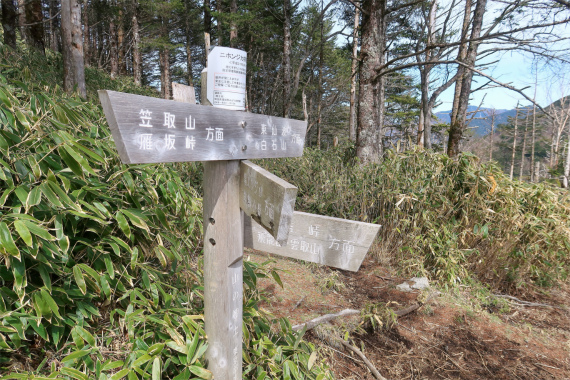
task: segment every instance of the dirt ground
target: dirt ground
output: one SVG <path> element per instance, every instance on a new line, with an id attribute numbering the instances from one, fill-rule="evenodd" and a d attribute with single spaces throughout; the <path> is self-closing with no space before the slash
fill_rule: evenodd
<path id="1" fill-rule="evenodd" d="M 475 292 L 467 287 L 437 293 L 436 289 L 410 292 L 400 291 L 395 287 L 408 279 L 394 277 L 390 270 L 370 258 L 365 259 L 359 271 L 355 273 L 331 269 L 274 256 L 259 251 L 248 251 L 245 258 L 259 263 L 270 258 L 275 260 L 274 267 L 282 270 L 283 289 L 272 280 L 266 280 L 260 284 L 267 293 L 268 302 L 261 305 L 277 317 L 287 316 L 295 325 L 325 314 L 336 313 L 348 308 L 361 310 L 372 304 L 385 304 L 394 311 L 402 310 L 432 296 L 422 307 L 397 319 L 397 323 L 390 328 L 372 329 L 360 324 L 361 316 L 335 319 L 329 327 L 307 331 L 306 337 L 318 346 L 321 357 L 331 368 L 338 379 L 375 379 L 363 360 L 329 338 L 331 333 L 343 337 L 346 331 L 350 332 L 350 344 L 359 348 L 382 375 L 388 379 L 570 379 L 570 284 L 564 284 L 538 292 L 516 296 L 519 301 Z M 520 300 L 549 306 L 522 306 Z"/>

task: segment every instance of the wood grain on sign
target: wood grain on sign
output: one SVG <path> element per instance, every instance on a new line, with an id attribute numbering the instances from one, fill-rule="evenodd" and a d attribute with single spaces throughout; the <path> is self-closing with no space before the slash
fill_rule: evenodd
<path id="1" fill-rule="evenodd" d="M 173 93 L 173 100 L 192 104 L 196 104 L 195 92 L 194 87 L 174 82 L 172 83 Z"/>
<path id="2" fill-rule="evenodd" d="M 281 245 L 251 218 L 245 217 L 244 244 L 247 247 L 287 257 L 313 262 L 350 271 L 357 271 L 376 236 L 381 226 L 374 224 L 347 220 L 299 212 L 294 212 L 291 227 L 286 245 Z"/>
<path id="3" fill-rule="evenodd" d="M 296 187 L 283 180 L 264 169 L 247 160 L 241 162 L 240 171 L 240 206 L 242 210 L 270 233 L 270 235 L 280 243 L 286 243 L 292 218 L 297 191 Z"/>
<path id="4" fill-rule="evenodd" d="M 205 331 L 208 337 L 209 346 L 206 353 L 208 368 L 218 379 L 241 380 L 242 366 L 242 351 L 243 275 L 242 259 L 243 255 L 242 226 L 239 205 L 239 160 L 225 161 L 205 162 L 203 183 L 204 193 L 203 203 L 204 221 L 204 299 Z"/>
<path id="5" fill-rule="evenodd" d="M 125 163 L 151 163 L 197 161 L 237 160 L 259 158 L 297 157 L 302 155 L 306 130 L 306 122 L 263 115 L 234 111 L 211 107 L 117 92 L 100 90 L 99 96 L 121 159 Z"/>

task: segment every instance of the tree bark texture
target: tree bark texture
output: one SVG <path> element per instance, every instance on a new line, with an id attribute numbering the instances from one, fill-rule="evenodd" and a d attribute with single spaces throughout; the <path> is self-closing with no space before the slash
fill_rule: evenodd
<path id="1" fill-rule="evenodd" d="M 125 18 L 123 10 L 119 8 L 118 27 L 117 33 L 118 51 L 118 57 L 119 71 L 120 75 L 127 75 L 126 49 L 125 34 Z"/>
<path id="2" fill-rule="evenodd" d="M 4 44 L 11 47 L 12 49 L 16 49 L 16 40 L 17 18 L 17 13 L 16 2 L 13 0 L 1 0 L 2 19 L 2 23 L 4 40 Z"/>
<path id="3" fill-rule="evenodd" d="M 224 46 L 223 38 L 223 34 L 222 19 L 221 21 L 222 15 L 222 1 L 217 0 L 216 5 L 217 5 L 216 10 L 218 14 L 217 21 L 217 36 L 218 46 Z"/>
<path id="4" fill-rule="evenodd" d="M 27 0 L 25 3 L 25 15 L 29 36 L 29 41 L 30 46 L 43 55 L 45 55 L 44 34 L 42 4 L 41 0 Z"/>
<path id="5" fill-rule="evenodd" d="M 84 67 L 83 46 L 83 41 L 81 21 L 81 8 L 76 0 L 62 0 L 61 9 L 62 20 L 61 25 L 63 44 L 64 78 L 64 89 L 70 93 L 76 90 L 84 99 L 86 96 L 86 91 Z"/>
<path id="6" fill-rule="evenodd" d="M 186 53 L 186 58 L 188 85 L 193 87 L 193 67 L 191 46 L 193 45 L 192 40 L 191 15 L 190 10 L 192 5 L 190 1 L 186 0 L 185 3 L 186 8 L 185 23 L 186 47 L 185 45 Z"/>
<path id="7" fill-rule="evenodd" d="M 431 49 L 427 49 L 425 55 L 425 63 L 421 71 L 421 112 L 423 115 L 423 125 L 420 125 L 421 130 L 418 137 L 418 144 L 423 141 L 423 146 L 427 149 L 432 149 L 431 124 L 432 118 L 429 94 L 430 76 L 432 66 L 428 63 L 432 61 L 432 55 L 433 53 Z M 435 25 L 436 17 L 437 1 L 434 0 L 430 6 L 427 23 L 427 45 L 429 46 L 436 41 L 435 40 L 436 24 Z"/>
<path id="8" fill-rule="evenodd" d="M 58 1 L 56 0 L 49 0 L 49 18 L 50 16 L 49 25 L 49 35 L 50 49 L 55 52 L 55 51 L 59 51 L 60 47 L 60 38 L 58 32 L 59 27 L 57 17 L 56 18 L 57 13 Z"/>
<path id="9" fill-rule="evenodd" d="M 291 0 L 284 0 L 283 5 L 283 26 L 284 30 L 283 45 L 283 100 L 282 98 L 283 106 L 283 117 L 287 118 L 290 117 L 291 87 L 291 13 Z"/>
<path id="10" fill-rule="evenodd" d="M 466 125 L 467 110 L 469 103 L 469 99 L 471 91 L 471 85 L 473 77 L 473 70 L 465 70 L 463 77 L 456 82 L 461 85 L 456 112 L 456 120 L 451 122 L 449 133 L 448 150 L 448 156 L 454 157 L 459 154 L 459 145 L 463 135 Z M 481 34 L 483 18 L 486 8 L 486 0 L 477 0 L 473 17 L 471 34 L 471 38 L 464 62 L 468 67 L 474 67 L 477 56 L 477 52 L 479 44 L 477 40 Z"/>
<path id="11" fill-rule="evenodd" d="M 165 99 L 171 99 L 172 92 L 171 87 L 170 59 L 170 50 L 167 48 L 161 48 L 159 52 L 160 67 L 161 73 L 161 96 Z"/>
<path id="12" fill-rule="evenodd" d="M 82 18 L 83 16 L 83 44 L 84 58 L 84 62 L 86 66 L 90 66 L 91 58 L 91 42 L 89 14 L 89 4 L 86 0 L 83 3 Z"/>
<path id="13" fill-rule="evenodd" d="M 521 156 L 521 161 L 519 179 L 521 182 L 523 179 L 524 169 L 524 165 L 526 149 L 527 136 L 528 124 L 529 112 L 527 109 L 527 112 L 525 120 L 525 126 L 523 138 L 523 142 Z"/>
<path id="14" fill-rule="evenodd" d="M 29 41 L 29 28 L 25 26 L 27 22 L 26 20 L 25 13 L 25 5 L 26 1 L 24 0 L 17 0 L 17 4 L 18 22 L 21 38 L 24 42 L 28 43 Z"/>
<path id="15" fill-rule="evenodd" d="M 230 30 L 230 47 L 235 48 L 236 46 L 237 38 L 238 34 L 236 17 L 237 15 L 237 0 L 231 0 L 230 13 L 231 13 Z"/>
<path id="16" fill-rule="evenodd" d="M 514 122 L 514 132 L 513 139 L 512 152 L 510 170 L 510 180 L 513 180 L 514 170 L 515 161 L 516 149 L 517 138 L 518 120 L 518 114 L 519 110 L 518 106 L 518 102 L 517 102 L 515 119 Z"/>
<path id="17" fill-rule="evenodd" d="M 109 25 L 109 35 L 110 55 L 109 60 L 110 58 L 110 73 L 111 79 L 115 79 L 119 73 L 118 51 L 117 40 L 117 29 L 115 16 L 113 15 L 110 20 Z"/>
<path id="18" fill-rule="evenodd" d="M 376 70 L 384 63 L 386 0 L 364 0 L 362 3 L 363 15 L 362 19 L 359 88 L 358 104 L 359 102 L 356 149 L 357 156 L 363 163 L 379 161 L 382 154 L 382 140 L 384 109 L 384 100 L 383 77 L 376 76 Z"/>
<path id="19" fill-rule="evenodd" d="M 461 35 L 461 39 L 462 43 L 459 47 L 457 58 L 457 61 L 464 62 L 466 57 L 468 46 L 467 38 L 471 19 L 472 5 L 472 0 L 466 0 L 465 5 L 464 16 Z M 458 66 L 457 70 L 458 78 L 455 85 L 452 109 L 450 124 L 456 123 L 457 119 L 457 113 L 462 84 L 463 77 L 467 69 L 462 66 Z"/>
<path id="20" fill-rule="evenodd" d="M 534 103 L 533 108 L 533 117 L 531 133 L 531 158 L 530 167 L 531 171 L 530 176 L 530 182 L 537 182 L 536 178 L 535 161 L 535 156 L 536 134 L 536 106 Z M 534 99 L 536 99 L 536 83 L 535 86 L 535 95 Z"/>
<path id="21" fill-rule="evenodd" d="M 353 49 L 352 54 L 351 77 L 350 100 L 349 129 L 349 137 L 351 141 L 356 141 L 356 94 L 358 67 L 358 48 L 359 42 L 358 35 L 359 37 L 358 29 L 359 31 L 360 13 L 360 8 L 355 7 L 355 13 L 353 35 Z"/>
<path id="22" fill-rule="evenodd" d="M 569 143 L 567 149 L 567 154 L 564 169 L 564 175 L 562 181 L 562 187 L 564 188 L 568 188 L 569 184 L 570 168 L 570 123 L 569 126 L 568 134 L 569 138 Z"/>
<path id="23" fill-rule="evenodd" d="M 135 84 L 140 86 L 142 82 L 142 59 L 140 43 L 140 30 L 138 18 L 139 9 L 138 8 L 138 0 L 133 0 L 133 9 L 132 24 L 133 32 L 132 30 L 133 46 L 133 51 L 132 55 L 133 59 L 133 68 L 134 80 Z"/>

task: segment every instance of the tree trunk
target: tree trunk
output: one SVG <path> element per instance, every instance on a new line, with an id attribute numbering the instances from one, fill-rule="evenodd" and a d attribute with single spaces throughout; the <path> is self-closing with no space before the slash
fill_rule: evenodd
<path id="1" fill-rule="evenodd" d="M 83 14 L 82 12 L 83 20 L 83 30 L 84 36 L 83 34 L 84 39 L 83 43 L 84 57 L 84 61 L 86 66 L 90 66 L 91 58 L 90 24 L 89 19 L 89 4 L 87 1 L 83 1 Z"/>
<path id="2" fill-rule="evenodd" d="M 12 49 L 16 49 L 17 10 L 15 0 L 1 0 L 2 19 L 2 23 L 4 40 L 4 44 L 11 47 Z"/>
<path id="3" fill-rule="evenodd" d="M 418 123 L 417 144 L 418 146 L 423 147 L 424 147 L 424 117 L 423 106 L 420 106 Z"/>
<path id="4" fill-rule="evenodd" d="M 218 14 L 217 21 L 217 28 L 218 38 L 217 42 L 218 46 L 224 46 L 223 41 L 223 30 L 221 18 L 222 18 L 222 2 L 223 1 L 219 0 L 216 2 L 216 6 L 217 4 L 216 10 Z"/>
<path id="5" fill-rule="evenodd" d="M 460 84 L 461 88 L 459 95 L 455 122 L 452 121 L 449 132 L 448 153 L 448 157 L 456 157 L 459 153 L 459 145 L 463 135 L 466 125 L 467 110 L 469 103 L 469 99 L 471 91 L 471 86 L 473 75 L 473 71 L 467 69 L 464 74 Z M 486 8 L 486 0 L 477 0 L 474 13 L 471 34 L 471 38 L 464 62 L 468 67 L 474 67 L 476 60 L 479 43 L 478 39 L 481 33 L 483 18 Z"/>
<path id="6" fill-rule="evenodd" d="M 25 17 L 29 34 L 29 41 L 30 46 L 43 55 L 45 55 L 44 34 L 42 4 L 41 0 L 27 0 L 25 3 Z"/>
<path id="7" fill-rule="evenodd" d="M 235 48 L 236 46 L 238 33 L 237 26 L 236 18 L 237 16 L 237 0 L 231 0 L 230 13 L 231 13 L 230 32 L 230 47 Z"/>
<path id="8" fill-rule="evenodd" d="M 322 89 L 323 83 L 323 65 L 324 43 L 323 39 L 324 35 L 324 24 L 322 21 L 320 24 L 320 41 L 319 56 L 318 79 L 318 83 L 317 94 L 318 98 L 317 109 L 317 148 L 320 149 L 321 147 L 322 121 L 322 109 L 323 93 Z M 323 8 L 323 0 L 321 0 L 321 12 Z"/>
<path id="9" fill-rule="evenodd" d="M 59 50 L 60 45 L 57 31 L 58 31 L 57 13 L 58 13 L 58 0 L 49 0 L 49 17 L 50 15 L 49 26 L 50 34 L 49 38 L 50 44 L 50 49 L 55 52 Z"/>
<path id="10" fill-rule="evenodd" d="M 462 26 L 461 39 L 462 42 L 459 48 L 457 60 L 464 63 L 466 57 L 468 46 L 467 38 L 471 19 L 472 0 L 466 0 L 465 4 L 464 17 Z M 458 66 L 457 70 L 458 78 L 455 85 L 451 117 L 450 124 L 456 123 L 457 119 L 457 113 L 463 78 L 464 75 L 467 69 L 462 66 Z"/>
<path id="11" fill-rule="evenodd" d="M 355 7 L 355 13 L 353 35 L 353 48 L 352 55 L 351 78 L 350 101 L 349 128 L 349 137 L 351 141 L 356 141 L 356 94 L 358 67 L 358 32 L 360 17 L 360 8 Z"/>
<path id="12" fill-rule="evenodd" d="M 120 75 L 127 75 L 126 49 L 125 36 L 125 31 L 124 33 L 125 25 L 125 21 L 124 12 L 121 6 L 119 10 L 118 28 L 117 32 L 118 46 L 118 59 L 119 71 Z"/>
<path id="13" fill-rule="evenodd" d="M 570 123 L 569 126 L 569 130 L 568 135 L 569 139 L 568 143 L 566 160 L 564 168 L 564 175 L 562 181 L 562 187 L 564 188 L 568 188 L 569 186 L 570 166 Z"/>
<path id="14" fill-rule="evenodd" d="M 287 118 L 290 117 L 291 85 L 291 44 L 291 13 L 291 0 L 284 0 L 283 5 L 283 23 L 284 27 L 283 50 L 283 100 L 282 98 L 283 106 L 283 117 Z"/>
<path id="15" fill-rule="evenodd" d="M 516 147 L 517 138 L 518 120 L 518 110 L 519 112 L 518 106 L 518 102 L 517 102 L 515 119 L 514 130 L 513 143 L 512 148 L 512 152 L 510 170 L 510 178 L 511 182 L 513 180 L 514 170 L 515 159 Z"/>
<path id="16" fill-rule="evenodd" d="M 142 59 L 140 45 L 140 36 L 138 16 L 138 0 L 133 0 L 133 14 L 132 19 L 133 37 L 133 69 L 134 81 L 136 85 L 140 86 L 142 82 Z"/>
<path id="17" fill-rule="evenodd" d="M 431 109 L 429 99 L 429 94 L 430 74 L 432 67 L 429 63 L 432 59 L 432 50 L 428 49 L 425 54 L 425 61 L 426 63 L 423 67 L 423 72 L 421 76 L 421 99 L 423 119 L 423 129 L 420 135 L 423 139 L 423 146 L 427 149 L 432 149 L 431 124 Z M 429 46 L 435 42 L 436 25 L 435 24 L 436 18 L 437 0 L 435 0 L 431 3 L 427 25 L 427 45 Z"/>
<path id="18" fill-rule="evenodd" d="M 109 21 L 109 29 L 110 51 L 110 75 L 111 79 L 116 79 L 119 73 L 118 53 L 117 38 L 117 31 L 114 14 Z"/>
<path id="19" fill-rule="evenodd" d="M 490 140 L 489 157 L 489 161 L 492 161 L 493 153 L 494 132 L 494 125 L 496 116 L 496 112 L 494 108 L 490 111 L 492 112 L 491 119 L 491 127 Z"/>
<path id="20" fill-rule="evenodd" d="M 186 12 L 185 19 L 185 26 L 186 44 L 185 48 L 186 52 L 186 57 L 188 85 L 193 87 L 193 70 L 192 53 L 191 48 L 193 44 L 192 38 L 191 17 L 191 10 L 192 4 L 189 0 L 185 0 L 185 8 Z"/>
<path id="21" fill-rule="evenodd" d="M 18 22 L 21 38 L 23 41 L 29 44 L 29 27 L 25 26 L 27 22 L 26 19 L 25 11 L 26 5 L 26 0 L 17 0 L 17 4 L 18 6 L 17 10 L 18 14 Z"/>
<path id="22" fill-rule="evenodd" d="M 536 106 L 537 105 L 533 104 L 533 117 L 531 135 L 531 158 L 530 167 L 531 171 L 530 176 L 530 182 L 536 182 L 535 173 L 535 155 L 536 133 Z"/>
<path id="23" fill-rule="evenodd" d="M 63 44 L 64 78 L 64 88 L 69 94 L 75 90 L 84 98 L 86 98 L 86 91 L 84 67 L 83 46 L 83 40 L 81 22 L 81 9 L 76 0 L 62 0 L 61 9 L 62 20 L 61 24 Z"/>
<path id="24" fill-rule="evenodd" d="M 384 63 L 384 53 L 386 33 L 385 25 L 386 9 L 386 0 L 363 0 L 362 4 L 363 16 L 362 20 L 359 87 L 359 111 L 358 109 L 356 152 L 357 156 L 363 163 L 379 161 L 382 154 L 382 140 L 384 109 L 384 91 L 383 86 L 384 82 L 382 77 L 378 78 L 375 70 Z"/>
<path id="25" fill-rule="evenodd" d="M 211 7 L 210 9 L 211 4 L 210 0 L 204 0 L 204 32 L 205 46 L 204 63 L 204 67 L 208 66 L 207 65 L 207 57 L 209 53 L 210 46 L 211 24 Z"/>
<path id="26" fill-rule="evenodd" d="M 161 48 L 159 52 L 160 67 L 161 73 L 161 94 L 164 99 L 171 99 L 172 92 L 171 89 L 171 84 L 170 61 L 170 50 L 167 48 Z"/>
<path id="27" fill-rule="evenodd" d="M 527 113 L 525 119 L 525 126 L 523 138 L 523 142 L 521 156 L 521 160 L 520 171 L 519 180 L 523 182 L 524 166 L 526 147 L 527 138 L 528 122 L 529 112 L 527 109 Z"/>

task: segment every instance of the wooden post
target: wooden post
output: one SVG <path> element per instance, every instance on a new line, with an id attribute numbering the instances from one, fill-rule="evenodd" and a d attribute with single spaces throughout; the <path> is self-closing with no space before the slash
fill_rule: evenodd
<path id="1" fill-rule="evenodd" d="M 206 352 L 207 367 L 213 374 L 215 379 L 241 380 L 242 376 L 242 331 L 243 297 L 243 243 L 242 220 L 239 201 L 240 175 L 240 160 L 204 162 L 203 197 L 204 249 L 204 277 L 205 329 L 209 346 Z M 202 104 L 209 104 L 206 98 L 206 75 L 202 74 Z"/>

